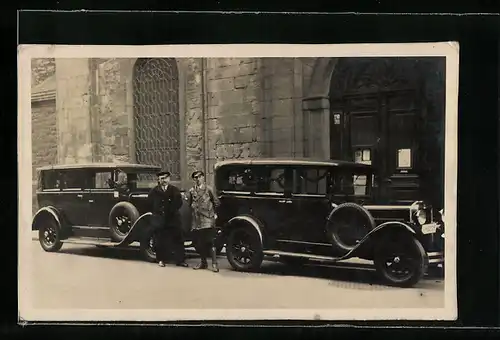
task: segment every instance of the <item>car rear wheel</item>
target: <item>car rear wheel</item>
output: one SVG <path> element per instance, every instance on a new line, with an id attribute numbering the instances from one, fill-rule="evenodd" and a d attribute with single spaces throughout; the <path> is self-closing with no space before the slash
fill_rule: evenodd
<path id="1" fill-rule="evenodd" d="M 326 229 L 327 235 L 336 253 L 340 254 L 344 254 L 354 249 L 359 242 L 372 230 L 377 226 L 370 212 L 360 205 L 353 203 L 344 203 L 336 207 L 330 214 Z"/>
<path id="2" fill-rule="evenodd" d="M 258 235 L 257 235 L 256 231 L 249 227 L 240 227 L 232 230 L 229 234 L 226 246 L 226 256 L 231 266 L 238 271 L 255 271 L 259 269 L 263 260 L 263 254 L 262 245 Z"/>
<path id="3" fill-rule="evenodd" d="M 56 223 L 53 219 L 47 219 L 43 221 L 39 228 L 39 242 L 42 248 L 43 249 L 48 252 L 56 252 L 60 250 L 62 246 L 62 242 L 60 240 L 60 231 Z"/>
<path id="4" fill-rule="evenodd" d="M 418 283 L 425 273 L 428 266 L 428 257 L 421 243 L 416 238 L 411 235 L 405 235 L 401 238 L 389 238 L 382 241 L 375 249 L 374 263 L 377 271 L 385 282 L 393 286 L 406 287 L 410 287 Z"/>
<path id="5" fill-rule="evenodd" d="M 110 213 L 109 217 L 110 233 L 111 239 L 115 242 L 120 242 L 126 237 L 132 226 L 139 217 L 140 216 L 139 212 L 135 206 L 128 202 L 120 202 L 113 207 Z"/>

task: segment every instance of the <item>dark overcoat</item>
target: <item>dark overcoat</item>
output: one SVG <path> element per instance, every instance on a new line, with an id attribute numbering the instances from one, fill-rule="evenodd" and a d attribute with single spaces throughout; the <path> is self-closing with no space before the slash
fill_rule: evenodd
<path id="1" fill-rule="evenodd" d="M 153 223 L 155 228 L 182 228 L 179 209 L 180 209 L 183 203 L 181 194 L 179 189 L 172 185 L 168 185 L 166 192 L 158 185 L 151 189 L 148 195 L 148 200 L 151 211 L 153 215 Z"/>

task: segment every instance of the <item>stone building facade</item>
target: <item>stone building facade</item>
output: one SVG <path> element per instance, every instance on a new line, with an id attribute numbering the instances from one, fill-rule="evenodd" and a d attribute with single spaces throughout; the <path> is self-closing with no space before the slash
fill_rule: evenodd
<path id="1" fill-rule="evenodd" d="M 73 59 L 32 59 L 32 124 L 33 168 L 54 163 L 111 162 L 136 162 L 157 164 L 169 169 L 180 185 L 189 185 L 191 172 L 196 169 L 204 169 L 210 182 L 215 161 L 236 158 L 269 157 L 307 157 L 351 159 L 367 154 L 381 176 L 391 183 L 398 175 L 423 178 L 428 188 L 442 186 L 442 173 L 444 110 L 444 61 L 436 59 L 352 58 L 231 58 Z M 415 161 L 410 171 L 396 173 L 391 164 L 392 146 L 402 130 L 417 136 L 407 143 Z M 407 180 L 403 188 L 415 185 L 419 188 L 426 186 Z M 407 121 L 416 129 L 404 130 Z M 33 187 L 35 191 L 37 178 L 34 170 Z"/>

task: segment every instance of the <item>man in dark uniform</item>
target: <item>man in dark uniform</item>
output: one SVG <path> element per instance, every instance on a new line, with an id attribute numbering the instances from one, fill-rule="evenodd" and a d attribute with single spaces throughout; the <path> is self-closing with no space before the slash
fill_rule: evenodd
<path id="1" fill-rule="evenodd" d="M 152 214 L 152 221 L 156 236 L 156 255 L 160 266 L 164 267 L 172 250 L 174 254 L 174 258 L 176 266 L 187 267 L 185 259 L 184 241 L 182 235 L 182 228 L 179 210 L 182 205 L 182 197 L 179 189 L 170 184 L 170 173 L 166 171 L 157 172 L 158 180 L 158 185 L 151 190 L 148 197 Z"/>

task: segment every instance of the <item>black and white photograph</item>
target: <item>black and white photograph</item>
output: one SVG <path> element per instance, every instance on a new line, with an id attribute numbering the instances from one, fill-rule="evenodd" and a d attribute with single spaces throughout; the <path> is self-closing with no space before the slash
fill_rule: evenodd
<path id="1" fill-rule="evenodd" d="M 459 46 L 454 42 L 424 43 L 317 45 L 256 45 L 83 46 L 23 45 L 18 48 L 19 78 L 19 317 L 27 321 L 77 321 L 280 320 L 455 320 L 457 316 L 456 258 L 458 62 Z"/>

